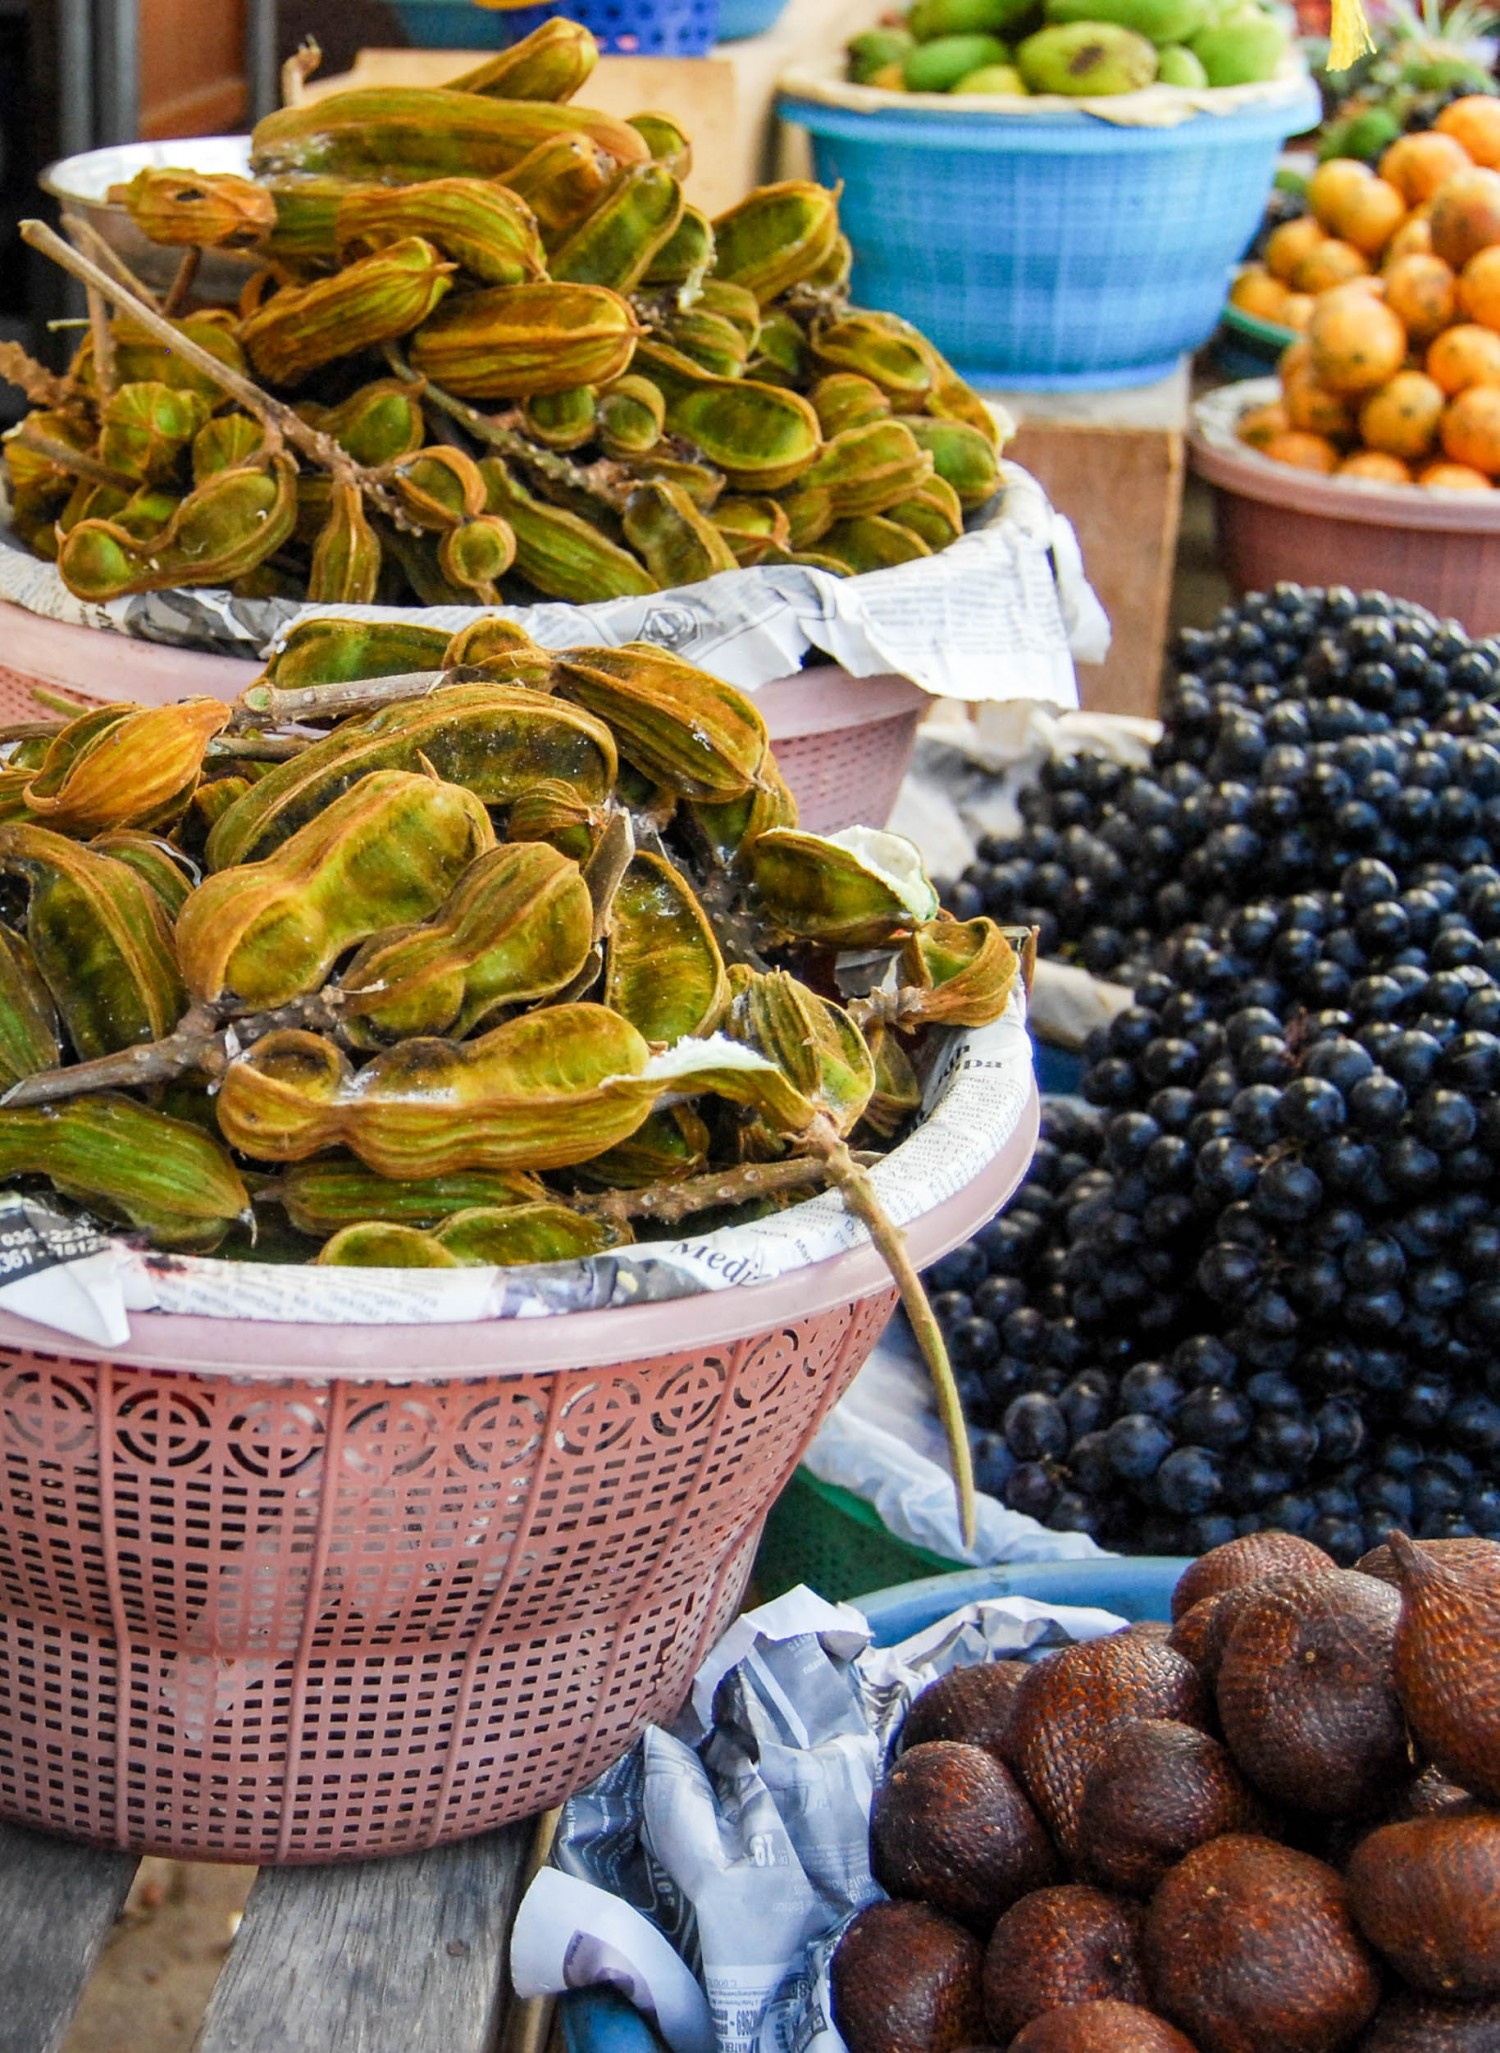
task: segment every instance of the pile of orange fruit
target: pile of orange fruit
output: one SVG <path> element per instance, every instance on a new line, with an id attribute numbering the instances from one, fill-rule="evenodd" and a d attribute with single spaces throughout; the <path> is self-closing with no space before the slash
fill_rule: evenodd
<path id="1" fill-rule="evenodd" d="M 1309 215 L 1278 226 L 1267 242 L 1264 266 L 1247 269 L 1233 288 L 1234 304 L 1300 331 L 1279 360 L 1280 398 L 1240 415 L 1240 437 L 1272 459 L 1315 471 L 1432 488 L 1491 491 L 1500 479 L 1500 99 L 1474 95 L 1449 104 L 1432 130 L 1400 136 L 1372 168 L 1354 159 L 1332 159 L 1319 166 L 1308 184 Z"/>

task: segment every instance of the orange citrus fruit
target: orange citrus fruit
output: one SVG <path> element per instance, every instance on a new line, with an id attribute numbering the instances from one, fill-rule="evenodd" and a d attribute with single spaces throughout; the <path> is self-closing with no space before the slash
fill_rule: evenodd
<path id="1" fill-rule="evenodd" d="M 1411 473 L 1407 465 L 1396 457 L 1376 450 L 1361 450 L 1346 458 L 1339 466 L 1337 475 L 1361 477 L 1372 481 L 1390 483 L 1411 483 Z"/>
<path id="2" fill-rule="evenodd" d="M 1489 475 L 1500 472 L 1500 386 L 1477 385 L 1468 388 L 1450 401 L 1442 417 L 1441 440 L 1444 453 L 1452 461 L 1470 466 Z"/>
<path id="3" fill-rule="evenodd" d="M 1446 398 L 1443 389 L 1421 371 L 1401 370 L 1365 400 L 1359 412 L 1359 432 L 1368 449 L 1405 460 L 1423 458 L 1433 449 Z"/>
<path id="4" fill-rule="evenodd" d="M 1386 304 L 1403 323 L 1413 344 L 1424 344 L 1452 322 L 1457 314 L 1458 300 L 1455 277 L 1450 267 L 1432 254 L 1411 253 L 1388 264 L 1383 273 Z"/>
<path id="5" fill-rule="evenodd" d="M 1493 489 L 1491 482 L 1483 473 L 1468 465 L 1439 461 L 1428 466 L 1417 475 L 1416 483 L 1427 488 L 1472 491 L 1488 491 Z"/>
<path id="6" fill-rule="evenodd" d="M 1397 138 L 1379 159 L 1379 175 L 1395 186 L 1410 207 L 1432 197 L 1438 188 L 1455 174 L 1471 168 L 1471 161 L 1463 146 L 1450 135 L 1428 131 L 1407 134 Z"/>
<path id="7" fill-rule="evenodd" d="M 1290 295 L 1287 286 L 1262 267 L 1249 267 L 1237 277 L 1229 292 L 1230 302 L 1244 313 L 1268 322 L 1284 324 L 1285 303 Z"/>
<path id="8" fill-rule="evenodd" d="M 1387 268 L 1396 259 L 1412 254 L 1431 254 L 1431 230 L 1428 210 L 1425 206 L 1411 211 L 1392 237 L 1383 255 L 1383 262 Z"/>
<path id="9" fill-rule="evenodd" d="M 1358 289 L 1326 293 L 1318 302 L 1307 329 L 1313 367 L 1319 383 L 1338 393 L 1363 394 L 1385 383 L 1403 365 L 1408 349 L 1407 333 L 1397 316 L 1374 295 Z"/>
<path id="10" fill-rule="evenodd" d="M 1283 304 L 1282 321 L 1288 327 L 1299 332 L 1306 327 L 1316 304 L 1315 295 L 1289 291 Z"/>
<path id="11" fill-rule="evenodd" d="M 1265 249 L 1265 262 L 1272 274 L 1290 284 L 1296 267 L 1306 255 L 1326 238 L 1325 231 L 1316 219 L 1309 215 L 1280 224 L 1268 237 Z"/>
<path id="12" fill-rule="evenodd" d="M 1291 424 L 1283 404 L 1277 401 L 1254 408 L 1241 415 L 1237 423 L 1237 432 L 1241 440 L 1253 447 L 1262 448 L 1274 437 L 1287 431 Z"/>
<path id="13" fill-rule="evenodd" d="M 1500 99 L 1486 94 L 1476 94 L 1464 97 L 1449 104 L 1438 116 L 1435 125 L 1436 129 L 1457 141 L 1475 164 L 1490 168 L 1500 167 Z"/>
<path id="14" fill-rule="evenodd" d="M 1425 365 L 1427 373 L 1450 396 L 1476 385 L 1500 384 L 1500 335 L 1480 324 L 1464 323 L 1446 329 L 1436 337 L 1428 348 Z"/>
<path id="15" fill-rule="evenodd" d="M 1461 270 L 1476 253 L 1500 240 L 1500 172 L 1472 166 L 1447 180 L 1434 195 L 1430 220 L 1433 251 L 1457 270 Z"/>
<path id="16" fill-rule="evenodd" d="M 1293 272 L 1291 282 L 1295 290 L 1316 294 L 1342 283 L 1368 275 L 1370 266 L 1366 257 L 1351 244 L 1336 238 L 1326 238 L 1300 259 Z"/>
<path id="17" fill-rule="evenodd" d="M 1291 429 L 1273 437 L 1263 445 L 1262 453 L 1273 460 L 1304 469 L 1330 474 L 1338 468 L 1339 452 L 1332 442 L 1320 435 Z"/>
<path id="18" fill-rule="evenodd" d="M 1407 218 L 1407 205 L 1399 191 L 1386 180 L 1372 177 L 1341 212 L 1338 235 L 1368 257 L 1378 256 Z"/>
<path id="19" fill-rule="evenodd" d="M 1465 266 L 1459 278 L 1457 293 L 1459 304 L 1469 319 L 1492 329 L 1500 330 L 1500 245 L 1493 245 L 1476 253 Z"/>

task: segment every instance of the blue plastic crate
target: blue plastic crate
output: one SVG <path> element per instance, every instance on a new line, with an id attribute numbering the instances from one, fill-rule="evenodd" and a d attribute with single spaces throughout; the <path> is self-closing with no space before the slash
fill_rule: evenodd
<path id="1" fill-rule="evenodd" d="M 500 49 L 516 43 L 547 21 L 561 16 L 580 23 L 592 32 L 603 50 L 620 54 L 697 56 L 709 51 L 719 35 L 719 0 L 566 0 L 566 4 L 542 4 L 506 11 L 485 9 L 466 0 L 393 0 L 394 10 L 414 44 L 420 47 L 454 49 Z"/>
<path id="2" fill-rule="evenodd" d="M 779 111 L 810 131 L 817 178 L 830 187 L 842 180 L 841 220 L 854 248 L 853 297 L 858 304 L 896 312 L 920 326 L 968 379 L 991 390 L 1104 388 L 1145 384 L 1165 376 L 1216 329 L 1233 269 L 1260 221 L 1282 143 L 1318 118 L 1318 96 L 1310 84 L 1297 97 L 1228 114 L 1198 114 L 1170 128 L 1125 128 L 1085 113 L 1018 115 L 981 111 L 950 115 L 925 109 L 862 112 L 783 95 Z"/>
<path id="3" fill-rule="evenodd" d="M 768 32 L 775 24 L 785 10 L 788 0 L 720 0 L 718 36 L 720 41 L 742 40 Z"/>

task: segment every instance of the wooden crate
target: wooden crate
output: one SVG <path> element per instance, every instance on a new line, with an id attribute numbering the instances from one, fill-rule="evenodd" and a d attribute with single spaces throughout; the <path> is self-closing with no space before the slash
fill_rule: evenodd
<path id="1" fill-rule="evenodd" d="M 1009 408 L 1020 426 L 1006 453 L 1038 478 L 1054 506 L 1072 522 L 1080 541 L 1086 573 L 1109 617 L 1114 637 L 1104 664 L 1078 666 L 1081 700 L 1088 709 L 1149 717 L 1156 713 L 1167 638 L 1184 475 L 1189 376 L 1186 358 L 1171 378 L 1149 387 L 1098 393 L 986 393 Z"/>

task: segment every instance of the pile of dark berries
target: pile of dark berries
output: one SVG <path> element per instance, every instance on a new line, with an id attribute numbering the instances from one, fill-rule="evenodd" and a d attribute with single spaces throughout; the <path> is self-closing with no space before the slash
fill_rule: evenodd
<path id="1" fill-rule="evenodd" d="M 1212 630 L 1184 635 L 1152 766 L 1142 773 L 1090 756 L 1053 763 L 1025 804 L 1020 835 L 988 844 L 946 899 L 955 912 L 1039 925 L 1043 947 L 1133 988 L 1133 1003 L 1090 1041 L 1081 1102 L 1051 1101 L 1028 1180 L 1001 1216 L 927 1275 L 969 1411 L 980 1484 L 1014 1508 L 1128 1551 L 1197 1552 L 1263 1526 L 1304 1533 L 1347 1563 L 1396 1526 L 1422 1537 L 1500 1534 L 1500 709 L 1500 653 L 1419 609 L 1378 595 L 1281 587 L 1226 611 Z"/>

